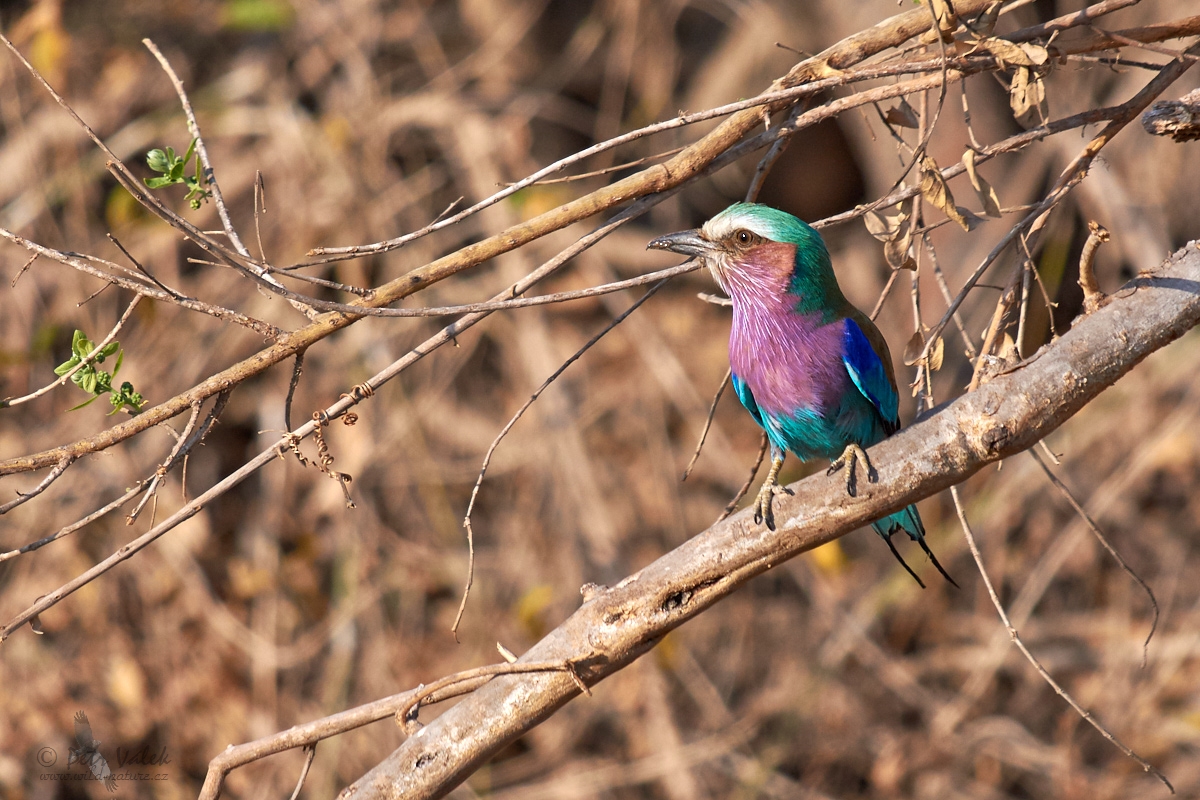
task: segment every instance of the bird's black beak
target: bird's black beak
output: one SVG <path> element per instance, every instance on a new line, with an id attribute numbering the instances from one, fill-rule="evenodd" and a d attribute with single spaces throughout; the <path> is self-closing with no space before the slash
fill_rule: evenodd
<path id="1" fill-rule="evenodd" d="M 715 250 L 715 244 L 702 237 L 699 229 L 693 229 L 670 234 L 659 237 L 649 242 L 646 248 L 666 250 L 689 256 L 700 257 L 710 254 Z"/>

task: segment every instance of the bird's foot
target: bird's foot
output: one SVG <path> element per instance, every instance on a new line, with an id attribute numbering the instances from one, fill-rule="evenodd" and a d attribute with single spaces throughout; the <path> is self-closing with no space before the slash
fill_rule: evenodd
<path id="1" fill-rule="evenodd" d="M 868 482 L 873 483 L 877 481 L 878 475 L 865 452 L 858 444 L 850 444 L 845 449 L 842 455 L 832 462 L 827 471 L 827 475 L 831 475 L 840 469 L 844 469 L 846 477 L 846 492 L 852 497 L 856 496 L 857 490 L 856 464 L 860 461 L 865 465 Z"/>
<path id="2" fill-rule="evenodd" d="M 773 510 L 773 499 L 778 494 L 794 495 L 791 490 L 778 484 L 777 477 L 784 461 L 783 457 L 777 457 L 773 459 L 771 468 L 767 478 L 760 490 L 754 504 L 755 511 L 754 520 L 757 525 L 764 522 L 769 530 L 775 530 Z"/>
<path id="3" fill-rule="evenodd" d="M 768 529 L 774 531 L 775 525 L 772 504 L 775 496 L 784 494 L 789 495 L 794 495 L 793 491 L 777 483 L 771 484 L 765 482 L 756 499 L 754 520 L 757 524 L 765 522 Z"/>

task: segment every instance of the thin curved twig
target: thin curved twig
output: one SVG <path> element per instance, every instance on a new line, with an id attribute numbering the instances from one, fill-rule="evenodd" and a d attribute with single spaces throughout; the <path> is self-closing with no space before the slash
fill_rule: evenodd
<path id="1" fill-rule="evenodd" d="M 1146 638 L 1143 643 L 1141 666 L 1144 670 L 1147 663 L 1148 647 L 1158 626 L 1160 615 L 1159 605 L 1151 588 L 1129 565 L 1109 541 L 1097 524 L 1078 501 L 1071 490 L 1056 476 L 1035 449 L 1030 449 L 1029 453 L 1038 464 L 1051 482 L 1110 555 L 1127 575 L 1138 584 L 1145 593 L 1152 607 L 1152 623 Z"/>
<path id="2" fill-rule="evenodd" d="M 769 440 L 765 430 L 761 435 L 759 449 L 755 460 L 745 481 L 726 506 L 720 516 L 716 519 L 714 524 L 725 520 L 736 511 L 738 505 L 751 489 L 760 468 L 766 456 L 769 446 Z"/>
<path id="3" fill-rule="evenodd" d="M 744 111 L 664 165 L 654 166 L 636 176 L 620 181 L 515 227 L 414 270 L 378 288 L 369 303 L 372 307 L 390 304 L 438 280 L 520 246 L 531 240 L 612 205 L 620 197 L 667 188 L 678 188 L 686 180 L 725 161 L 715 153 L 738 157 L 755 147 L 765 146 L 787 131 L 776 131 L 768 138 L 762 135 L 725 150 L 734 132 L 747 130 L 760 120 L 754 112 Z M 184 411 L 196 397 L 208 397 L 221 387 L 254 375 L 352 322 L 353 318 L 326 316 L 289 336 L 287 343 L 272 347 L 211 377 L 202 384 L 147 411 L 131 421 L 96 436 L 44 452 L 0 462 L 0 474 L 52 466 L 66 452 L 81 454 L 105 448 Z M 1004 143 L 1008 152 L 1052 133 L 1107 118 L 1121 109 L 1074 115 L 1059 126 L 1043 126 Z M 806 113 L 797 123 L 796 128 L 839 113 L 849 106 L 837 102 Z M 849 60 L 869 56 L 878 42 L 865 49 L 857 41 L 851 49 L 829 63 L 840 68 Z M 884 94 L 862 93 L 861 102 L 871 102 L 922 88 L 918 80 Z M 869 206 L 827 219 L 816 226 L 822 227 L 862 215 Z M 1178 35 L 1186 26 L 1187 21 L 1150 32 L 1155 36 Z M 963 170 L 961 163 L 942 171 L 949 178 Z M 876 204 L 895 204 L 901 197 L 888 197 Z M 841 53 L 842 44 L 826 52 Z M 936 76 L 930 88 L 940 84 L 940 76 Z M 900 17 L 915 19 L 910 11 Z"/>
<path id="4" fill-rule="evenodd" d="M 695 449 L 691 458 L 681 477 L 681 482 L 687 480 L 696 464 L 702 450 L 713 421 L 718 403 L 732 376 L 732 367 L 728 367 L 710 404 L 708 413 Z"/>
<path id="5" fill-rule="evenodd" d="M 29 394 L 16 398 L 0 400 L 0 409 L 24 404 L 46 394 L 56 388 L 65 384 L 75 374 L 86 366 L 90 365 L 99 354 L 117 335 L 145 295 L 138 293 L 133 299 L 117 322 L 104 339 L 99 342 L 77 365 L 59 377 L 53 382 Z M 0 507 L 0 514 L 4 513 L 6 507 Z"/>
<path id="6" fill-rule="evenodd" d="M 0 506 L 0 516 L 21 505 L 35 498 L 43 492 L 55 481 L 74 463 L 75 459 L 68 456 L 62 459 L 37 486 L 28 492 L 24 493 L 18 491 L 16 499 Z"/>
<path id="7" fill-rule="evenodd" d="M 572 672 L 573 668 L 565 660 L 536 663 L 504 663 L 470 669 L 441 678 L 435 691 L 429 691 L 433 684 L 412 689 L 307 723 L 296 725 L 284 731 L 241 745 L 231 745 L 211 761 L 198 800 L 215 800 L 220 794 L 224 780 L 233 770 L 268 756 L 298 748 L 313 748 L 321 741 L 390 717 L 413 707 L 414 703 L 442 702 L 472 691 L 498 675 L 525 674 L 540 672 Z"/>
<path id="8" fill-rule="evenodd" d="M 957 486 L 952 486 L 950 490 L 959 520 L 969 547 L 993 605 L 1014 644 L 1051 688 L 1060 696 L 1086 721 L 1107 740 L 1164 784 L 1175 795 L 1175 789 L 1165 774 L 1122 742 L 1088 711 L 1078 704 L 1074 699 L 1048 672 L 1026 646 L 1015 627 L 1011 623 L 987 573 L 978 545 L 967 521 Z"/>
<path id="9" fill-rule="evenodd" d="M 486 452 L 479 472 L 473 487 L 462 524 L 466 533 L 468 546 L 468 562 L 467 575 L 458 610 L 450 630 L 457 640 L 457 631 L 465 610 L 473 582 L 474 570 L 474 533 L 471 519 L 478 494 L 495 450 L 516 423 L 549 386 L 572 364 L 665 285 L 668 279 L 663 278 L 640 297 L 626 310 L 615 318 L 604 328 L 592 337 L 544 381 L 510 419 L 494 439 Z M 695 270 L 696 264 L 684 264 Z"/>
<path id="10" fill-rule="evenodd" d="M 238 253 L 250 261 L 252 270 L 264 281 L 282 288 L 282 284 L 270 275 L 268 270 L 257 264 L 244 244 L 232 223 L 196 117 L 182 81 L 178 76 L 169 62 L 150 38 L 143 38 L 142 43 L 151 52 L 171 81 L 179 98 L 186 117 L 189 131 L 196 143 L 196 152 L 199 157 L 204 170 L 205 181 L 210 192 L 225 234 Z M 298 301 L 292 301 L 292 305 L 311 320 L 315 317 L 316 311 L 308 305 Z"/>
<path id="11" fill-rule="evenodd" d="M 0 562 L 34 551 L 51 543 L 72 534 L 126 504 L 143 491 L 154 477 L 137 481 L 125 494 L 74 523 L 63 528 L 50 535 L 14 550 L 0 553 Z M 163 463 L 168 472 L 182 456 L 184 460 L 186 478 L 186 458 L 191 449 L 204 437 L 223 409 L 228 398 L 228 393 L 218 395 L 218 400 L 210 411 L 197 436 L 189 442 L 185 437 L 179 437 L 173 450 L 174 456 Z"/>

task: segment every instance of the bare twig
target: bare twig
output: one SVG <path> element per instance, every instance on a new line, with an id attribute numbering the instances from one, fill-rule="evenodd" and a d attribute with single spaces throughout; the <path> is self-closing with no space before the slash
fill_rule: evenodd
<path id="1" fill-rule="evenodd" d="M 996 378 L 871 449 L 880 477 L 869 496 L 847 497 L 840 477 L 817 474 L 791 486 L 796 495 L 780 498 L 775 532 L 751 524 L 748 510 L 695 536 L 612 589 L 596 589 L 574 615 L 522 656 L 520 663 L 541 663 L 571 659 L 589 685 L 615 672 L 643 654 L 668 631 L 699 614 L 747 580 L 796 555 L 965 479 L 983 466 L 1032 446 L 1153 350 L 1180 336 L 1200 319 L 1200 296 L 1192 288 L 1200 277 L 1200 252 L 1190 247 L 1174 255 L 1163 268 L 1139 277 L 1107 307 L 1082 319 L 1020 368 Z M 574 681 L 564 675 L 545 673 L 532 676 L 500 676 L 435 719 L 379 765 L 345 790 L 357 797 L 422 797 L 446 792 L 469 772 L 580 692 Z"/>
<path id="2" fill-rule="evenodd" d="M 168 61 L 151 39 L 145 37 L 141 42 L 154 56 L 173 84 L 186 117 L 189 131 L 196 143 L 196 151 L 204 170 L 205 183 L 212 196 L 225 234 L 238 253 L 250 260 L 251 267 L 262 280 L 281 288 L 281 284 L 255 262 L 232 224 L 224 199 L 197 120 L 182 82 Z M 306 304 L 293 299 L 292 305 L 312 320 L 317 312 Z M 259 241 L 261 250 L 261 237 Z"/>
<path id="3" fill-rule="evenodd" d="M 680 479 L 682 481 L 686 481 L 693 469 L 699 457 L 715 416 L 717 405 L 732 376 L 732 368 L 728 368 L 710 404 L 709 410 L 698 441 L 692 456 Z"/>
<path id="4" fill-rule="evenodd" d="M 102 350 L 113 340 L 130 317 L 142 299 L 144 295 L 138 294 L 133 299 L 117 322 L 104 339 L 99 342 L 76 366 L 59 377 L 53 382 L 23 397 L 0 400 L 0 408 L 16 406 L 33 400 L 66 383 L 75 374 L 92 363 Z M 0 508 L 0 514 L 4 510 Z"/>
<path id="5" fill-rule="evenodd" d="M 1100 289 L 1095 276 L 1094 262 L 1096 252 L 1101 244 L 1108 241 L 1110 236 L 1106 229 L 1094 220 L 1089 223 L 1089 234 L 1084 244 L 1079 263 L 1079 284 L 1084 293 L 1084 314 L 1091 313 L 1098 309 L 1106 300 L 1106 296 Z"/>
<path id="6" fill-rule="evenodd" d="M 96 261 L 116 269 L 121 269 L 116 265 L 93 256 L 83 257 L 50 248 L 28 240 L 6 229 L 0 228 L 1 236 L 33 253 L 50 258 L 80 271 L 139 294 L 170 303 L 248 328 L 267 338 L 277 338 L 281 332 L 277 327 L 234 311 L 186 297 L 179 297 L 156 287 L 150 281 L 145 283 L 98 269 L 87 261 Z"/>
<path id="7" fill-rule="evenodd" d="M 1146 594 L 1153 611 L 1151 627 L 1143 644 L 1141 665 L 1144 670 L 1147 662 L 1148 646 L 1153 637 L 1158 625 L 1160 613 L 1156 598 L 1150 586 L 1133 570 L 1109 541 L 1092 518 L 1085 510 L 1068 487 L 1053 473 L 1034 448 L 1030 453 L 1054 486 L 1080 517 L 1100 543 L 1127 575 L 1139 585 Z"/>
<path id="8" fill-rule="evenodd" d="M 738 505 L 750 490 L 760 469 L 769 447 L 769 439 L 765 431 L 761 435 L 759 449 L 756 458 L 749 471 L 747 478 L 723 510 L 722 514 L 718 517 L 714 524 L 724 520 L 734 513 Z"/>
<path id="9" fill-rule="evenodd" d="M 439 679 L 437 689 L 430 691 L 433 684 L 413 689 L 308 723 L 294 726 L 285 731 L 248 743 L 229 747 L 211 761 L 199 796 L 200 800 L 217 800 L 225 778 L 232 770 L 271 755 L 298 748 L 314 748 L 320 741 L 390 717 L 395 717 L 421 703 L 440 702 L 473 691 L 497 675 L 545 672 L 566 672 L 571 669 L 567 662 L 561 660 L 547 663 L 505 663 L 471 669 Z"/>
<path id="10" fill-rule="evenodd" d="M 199 438 L 189 443 L 200 417 L 202 405 L 198 403 L 193 406 L 192 413 L 182 433 L 177 437 L 175 446 L 164 461 L 155 471 L 149 482 L 148 488 L 144 496 L 126 518 L 126 524 L 130 525 L 134 523 L 149 500 L 156 495 L 159 485 L 185 448 L 189 450 L 191 445 L 199 441 Z M 206 423 L 206 431 L 209 424 L 216 419 L 216 414 L 211 414 Z M 225 404 L 219 402 L 222 408 Z"/>
<path id="11" fill-rule="evenodd" d="M 308 773 L 316 754 L 316 743 L 305 745 L 305 760 L 298 778 L 297 784 L 291 796 L 290 800 L 297 800 L 306 780 Z"/>
<path id="12" fill-rule="evenodd" d="M 544 381 L 510 419 L 495 438 L 486 452 L 479 472 L 473 487 L 462 524 L 467 536 L 468 550 L 468 563 L 467 574 L 459 607 L 450 630 L 457 640 L 457 631 L 463 615 L 473 582 L 474 572 L 474 533 L 471 519 L 478 494 L 496 448 L 526 411 L 565 370 L 658 291 L 666 282 L 665 277 L 650 288 L 627 309 L 591 338 Z"/>
<path id="13" fill-rule="evenodd" d="M 15 550 L 0 553 L 0 562 L 31 552 L 69 535 L 81 529 L 127 503 L 141 493 L 154 476 L 139 481 L 123 495 L 74 523 L 65 527 L 50 535 Z M 191 449 L 204 437 L 224 408 L 228 398 L 228 393 L 222 393 L 218 398 L 201 427 L 190 439 L 179 437 L 173 451 L 174 457 L 164 462 L 165 470 L 170 471 L 182 456 L 184 461 L 186 478 L 186 458 Z"/>
<path id="14" fill-rule="evenodd" d="M 27 493 L 17 492 L 18 498 L 0 506 L 0 516 L 41 494 L 70 467 L 75 460 L 69 457 L 64 457 L 47 475 L 36 487 Z"/>
<path id="15" fill-rule="evenodd" d="M 1015 627 L 1011 623 L 989 578 L 979 549 L 969 525 L 956 487 L 951 487 L 951 492 L 957 513 L 968 545 L 992 602 L 1012 641 L 1047 684 L 1072 707 L 1075 711 L 1107 740 L 1127 756 L 1140 764 L 1143 770 L 1155 776 L 1174 794 L 1175 789 L 1164 774 L 1114 736 L 1095 716 L 1078 704 L 1070 694 L 1058 684 L 1026 646 Z"/>

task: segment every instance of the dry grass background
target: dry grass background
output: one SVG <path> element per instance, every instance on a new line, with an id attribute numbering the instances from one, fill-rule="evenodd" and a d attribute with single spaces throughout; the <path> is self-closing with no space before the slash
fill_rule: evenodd
<path id="1" fill-rule="evenodd" d="M 613 583 L 709 524 L 744 479 L 759 433 L 728 394 L 693 477 L 679 483 L 726 360 L 727 312 L 694 297 L 713 288 L 705 275 L 676 280 L 566 372 L 502 443 L 479 499 L 476 584 L 457 645 L 449 633 L 467 562 L 460 520 L 485 447 L 534 388 L 636 294 L 498 314 L 408 371 L 359 408 L 359 424 L 328 429 L 337 468 L 352 474 L 356 510 L 346 510 L 337 484 L 287 458 L 264 470 L 153 546 L 43 615 L 44 636 L 23 629 L 0 647 L 0 794 L 23 798 L 104 796 L 102 786 L 42 779 L 65 770 L 74 712 L 84 709 L 111 765 L 116 747 L 168 752 L 167 781 L 122 783 L 119 797 L 194 797 L 210 759 L 224 748 L 496 659 L 496 641 L 519 653 L 576 608 L 583 582 Z M 373 242 L 422 226 L 460 196 L 474 200 L 588 144 L 651 121 L 752 95 L 798 59 L 775 42 L 811 53 L 896 11 L 894 2 L 415 0 L 36 3 L 0 6 L 2 27 L 125 161 L 140 168 L 150 147 L 188 145 L 172 85 L 139 42 L 152 37 L 186 81 L 234 219 L 251 242 L 254 171 L 267 182 L 262 244 L 274 263 L 294 263 L 312 246 Z M 921 504 L 933 547 L 964 588 L 955 592 L 905 549 L 932 588 L 921 592 L 872 533 L 857 533 L 766 574 L 512 746 L 453 795 L 515 798 L 886 797 L 1073 798 L 1162 796 L 1166 791 L 1080 721 L 1012 648 L 979 581 L 946 496 Z M 1183 797 L 1200 795 L 1200 446 L 1200 342 L 1194 334 L 1156 355 L 1051 437 L 1064 477 L 1159 598 L 1163 620 L 1140 669 L 1149 606 L 1026 456 L 977 476 L 963 489 L 993 577 L 1030 647 L 1078 700 L 1171 777 Z M 11 58 L 0 59 L 0 224 L 54 247 L 116 258 L 110 230 L 166 283 L 289 328 L 303 321 L 291 308 L 228 273 L 185 263 L 200 253 L 139 209 L 107 175 L 96 150 Z M 1036 258 L 1064 326 L 1080 308 L 1074 268 L 1090 218 L 1113 231 L 1097 269 L 1109 289 L 1200 233 L 1200 145 L 1155 141 L 1131 126 L 1049 227 Z M 9 287 L 26 254 L 8 245 L 0 251 L 0 396 L 20 395 L 50 381 L 76 327 L 102 336 L 129 300 L 111 288 L 79 308 L 100 282 L 42 260 Z M 895 181 L 901 159 L 873 113 L 851 113 L 798 136 L 771 175 L 762 199 L 813 220 L 880 195 Z M 262 346 L 252 333 L 148 300 L 119 338 L 128 351 L 122 375 L 156 403 Z M 80 518 L 153 469 L 172 440 L 156 431 L 80 462 L 42 497 L 2 518 L 0 550 L 10 550 Z M 696 184 L 580 257 L 547 291 L 592 285 L 668 263 L 643 247 L 654 235 L 695 225 L 745 192 L 753 159 Z M 293 413 L 305 418 L 439 328 L 436 320 L 364 320 L 309 350 Z M 331 266 L 325 278 L 375 285 L 610 180 L 610 176 L 528 189 L 466 222 L 389 254 Z M 285 364 L 242 387 L 186 472 L 193 496 L 278 438 L 290 369 Z M 116 515 L 51 546 L 0 565 L 0 607 L 5 620 L 134 536 Z M 98 404 L 67 414 L 81 398 L 73 387 L 0 414 L 0 456 L 16 456 L 83 437 L 109 424 Z M 382 759 L 403 737 L 390 721 L 321 744 L 303 796 L 327 797 Z M 419 299 L 430 306 L 483 299 L 589 228 L 580 224 L 428 290 Z M 1006 206 L 1034 201 L 1083 142 L 1070 133 L 984 169 Z M 1147 80 L 1145 71 L 1072 66 L 1055 71 L 1048 84 L 1053 115 L 1124 100 Z M 872 307 L 888 274 L 878 244 L 856 223 L 826 230 L 844 290 L 860 307 Z M 232 773 L 229 797 L 279 797 L 292 790 L 303 757 L 292 751 Z M 991 221 L 975 232 L 936 230 L 939 262 L 956 288 L 1008 223 Z M 1003 89 L 984 75 L 969 84 L 976 132 L 991 141 L 1015 131 Z M 896 360 L 914 329 L 908 280 L 900 280 L 880 316 Z M 930 150 L 944 166 L 958 159 L 966 138 L 954 88 Z M 586 162 L 592 170 L 671 149 L 697 137 L 685 128 Z M 1105 21 L 1109 29 L 1187 15 L 1188 0 L 1150 1 Z M 956 394 L 971 376 L 958 339 L 950 338 L 937 396 Z M 1065 0 L 1027 5 L 1003 24 L 1017 28 L 1079 7 Z M 996 294 L 980 288 L 964 314 L 978 342 Z M 920 277 L 927 325 L 945 309 L 926 269 Z M 158 519 L 183 504 L 178 472 L 158 499 Z M 1033 305 L 1032 345 L 1048 336 L 1047 315 Z M 211 204 L 189 217 L 206 229 L 220 227 Z M 1200 84 L 1193 70 L 1170 93 L 1173 98 Z M 36 762 L 45 746 L 61 757 L 49 771 Z M 5 498 L 35 480 L 3 479 Z"/>

